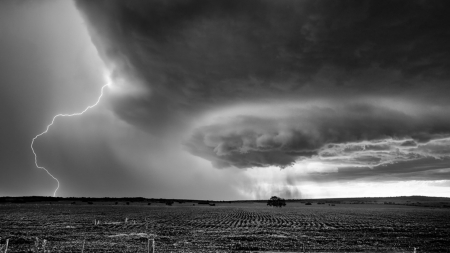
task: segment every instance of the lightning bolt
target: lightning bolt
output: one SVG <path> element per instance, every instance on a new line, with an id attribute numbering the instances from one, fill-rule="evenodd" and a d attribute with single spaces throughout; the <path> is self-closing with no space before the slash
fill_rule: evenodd
<path id="1" fill-rule="evenodd" d="M 57 187 L 53 193 L 53 197 L 55 197 L 58 190 L 60 186 L 60 183 L 58 179 L 54 176 L 44 167 L 38 165 L 37 159 L 37 155 L 33 147 L 33 145 L 36 139 L 41 136 L 45 134 L 49 131 L 49 129 L 54 123 L 57 117 L 66 117 L 77 116 L 81 115 L 90 109 L 96 106 L 100 101 L 103 95 L 104 88 L 110 84 L 109 81 L 107 84 L 103 85 L 101 89 L 101 93 L 97 100 L 94 104 L 87 107 L 81 112 L 70 114 L 58 114 L 54 116 L 50 124 L 46 126 L 46 130 L 41 133 L 37 135 L 33 138 L 30 146 L 34 155 L 35 164 L 37 168 L 47 171 L 45 172 L 54 179 L 57 183 Z"/>

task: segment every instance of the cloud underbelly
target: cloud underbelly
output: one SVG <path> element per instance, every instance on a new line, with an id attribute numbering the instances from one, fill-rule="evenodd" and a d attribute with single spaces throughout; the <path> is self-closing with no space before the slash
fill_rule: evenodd
<path id="1" fill-rule="evenodd" d="M 274 106 L 267 108 L 261 108 L 265 113 L 241 114 L 231 115 L 210 119 L 207 125 L 197 127 L 185 143 L 186 149 L 191 153 L 211 161 L 214 166 L 220 168 L 233 166 L 240 168 L 278 166 L 283 167 L 289 166 L 297 161 L 312 158 L 332 163 L 368 167 L 429 157 L 439 158 L 450 156 L 450 122 L 446 117 L 445 110 L 435 110 L 424 115 L 413 110 L 408 113 L 384 106 L 367 103 L 350 103 L 346 105 L 329 103 L 321 106 L 301 105 L 296 107 Z"/>

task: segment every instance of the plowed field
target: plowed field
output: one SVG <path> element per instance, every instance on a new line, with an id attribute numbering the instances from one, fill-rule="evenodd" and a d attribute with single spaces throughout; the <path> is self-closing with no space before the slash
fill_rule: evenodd
<path id="1" fill-rule="evenodd" d="M 370 205 L 316 205 L 308 206 L 298 203 L 290 203 L 284 208 L 272 208 L 260 203 L 232 204 L 218 204 L 214 206 L 203 206 L 188 204 L 177 204 L 173 206 L 157 205 L 94 205 L 42 204 L 8 204 L 0 205 L 0 233 L 2 246 L 9 238 L 9 252 L 27 252 L 34 248 L 35 238 L 47 240 L 46 249 L 52 252 L 80 252 L 84 241 L 84 252 L 147 252 L 147 238 L 154 238 L 156 252 L 200 252 L 279 251 L 284 252 L 323 251 L 407 251 L 412 252 L 416 248 L 417 252 L 450 252 L 450 211 L 446 209 L 402 206 Z M 101 221 L 99 225 L 94 225 L 95 220 Z"/>

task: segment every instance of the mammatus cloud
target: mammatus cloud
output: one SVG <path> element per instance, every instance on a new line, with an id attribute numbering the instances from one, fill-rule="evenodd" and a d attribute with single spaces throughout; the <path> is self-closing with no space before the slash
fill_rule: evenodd
<path id="1" fill-rule="evenodd" d="M 233 1 L 89 1 L 79 0 L 77 5 L 87 20 L 93 41 L 112 72 L 116 91 L 111 94 L 116 115 L 149 133 L 161 136 L 182 132 L 186 149 L 193 154 L 211 161 L 214 166 L 220 168 L 232 166 L 242 168 L 276 166 L 284 167 L 305 159 L 319 159 L 325 162 L 366 167 L 410 161 L 429 157 L 440 158 L 449 156 L 450 121 L 448 116 L 450 86 L 448 86 L 450 60 L 448 48 L 450 35 L 447 25 L 450 19 L 445 10 L 450 6 L 448 1 L 332 1 Z M 233 112 L 226 115 L 220 113 L 231 107 L 235 108 Z M 254 106 L 255 110 L 245 111 L 246 106 Z"/>

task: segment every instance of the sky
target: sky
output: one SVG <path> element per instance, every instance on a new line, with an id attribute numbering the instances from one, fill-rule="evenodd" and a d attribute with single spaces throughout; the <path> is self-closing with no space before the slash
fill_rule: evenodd
<path id="1" fill-rule="evenodd" d="M 275 195 L 285 198 L 365 197 L 419 195 L 450 197 L 450 39 L 448 1 L 381 1 L 259 0 L 87 1 L 7 1 L 0 1 L 0 134 L 0 196 L 53 195 L 58 183 L 42 169 L 36 167 L 30 144 L 33 138 L 45 131 L 55 115 L 81 112 L 100 98 L 99 103 L 79 116 L 56 118 L 48 132 L 38 137 L 33 144 L 39 166 L 45 167 L 60 183 L 55 196 L 179 198 L 224 200 L 243 199 L 265 199 Z"/>

